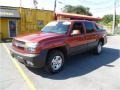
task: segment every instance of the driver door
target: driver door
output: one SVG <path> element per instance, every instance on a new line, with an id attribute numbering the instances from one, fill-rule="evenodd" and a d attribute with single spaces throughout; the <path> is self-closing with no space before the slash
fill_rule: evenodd
<path id="1" fill-rule="evenodd" d="M 74 54 L 84 52 L 87 46 L 86 43 L 87 43 L 84 35 L 85 34 L 83 26 L 83 23 L 81 22 L 74 22 L 71 30 L 71 34 L 68 39 L 67 41 L 69 45 L 70 49 L 69 47 L 70 54 Z M 79 30 L 80 32 L 80 34 L 74 34 L 76 35 L 72 34 L 74 31 L 75 30 Z"/>

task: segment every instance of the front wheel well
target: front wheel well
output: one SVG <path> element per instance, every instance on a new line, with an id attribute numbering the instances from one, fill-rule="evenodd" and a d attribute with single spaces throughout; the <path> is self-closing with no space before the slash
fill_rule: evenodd
<path id="1" fill-rule="evenodd" d="M 104 38 L 102 38 L 98 41 L 103 43 L 101 44 L 104 45 Z"/>
<path id="2" fill-rule="evenodd" d="M 58 50 L 62 52 L 65 58 L 66 57 L 67 57 L 68 54 L 67 49 L 65 46 L 61 46 L 61 47 L 52 48 L 48 50 L 47 56 L 48 56 L 50 52 L 54 50 Z"/>

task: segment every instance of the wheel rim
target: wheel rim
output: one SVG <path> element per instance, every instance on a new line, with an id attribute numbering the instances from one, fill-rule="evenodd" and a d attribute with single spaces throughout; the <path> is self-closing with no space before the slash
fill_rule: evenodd
<path id="1" fill-rule="evenodd" d="M 100 43 L 99 43 L 98 48 L 98 52 L 99 54 L 102 50 L 102 47 Z"/>
<path id="2" fill-rule="evenodd" d="M 62 58 L 61 56 L 56 56 L 52 59 L 51 66 L 53 70 L 57 70 L 61 68 L 63 59 Z"/>

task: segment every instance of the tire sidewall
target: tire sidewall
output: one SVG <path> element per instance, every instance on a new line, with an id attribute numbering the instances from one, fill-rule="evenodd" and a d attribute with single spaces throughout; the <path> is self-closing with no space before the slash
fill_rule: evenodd
<path id="1" fill-rule="evenodd" d="M 54 50 L 50 52 L 48 56 L 47 63 L 47 70 L 48 72 L 53 74 L 59 72 L 63 69 L 64 63 L 64 56 L 62 52 L 58 50 Z M 51 67 L 51 63 L 53 59 L 55 56 L 61 56 L 62 60 L 62 64 L 60 68 L 57 70 L 53 70 L 52 65 Z"/>
<path id="2" fill-rule="evenodd" d="M 102 42 L 99 42 L 96 48 L 96 53 L 99 54 L 102 52 Z M 99 52 L 99 46 L 101 46 L 101 50 Z"/>

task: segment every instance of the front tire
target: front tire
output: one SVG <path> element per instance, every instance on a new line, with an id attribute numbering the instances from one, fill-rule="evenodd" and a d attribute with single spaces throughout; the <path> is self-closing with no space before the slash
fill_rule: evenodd
<path id="1" fill-rule="evenodd" d="M 58 50 L 53 50 L 49 52 L 47 60 L 46 65 L 45 67 L 48 73 L 52 73 L 52 74 L 60 72 L 62 70 L 64 63 L 64 56 L 62 52 Z"/>
<path id="2" fill-rule="evenodd" d="M 95 49 L 95 53 L 99 55 L 102 51 L 102 42 L 99 42 Z"/>

